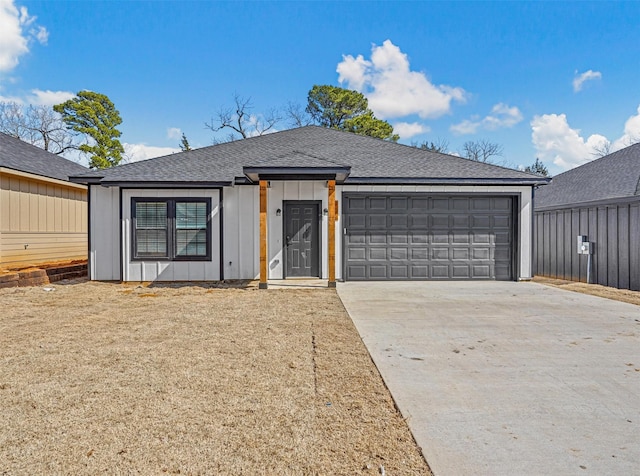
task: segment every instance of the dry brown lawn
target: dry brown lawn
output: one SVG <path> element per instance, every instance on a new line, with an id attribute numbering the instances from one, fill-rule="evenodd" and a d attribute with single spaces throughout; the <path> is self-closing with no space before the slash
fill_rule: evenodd
<path id="1" fill-rule="evenodd" d="M 43 287 L 0 289 L 0 474 L 223 474 L 246 475 L 431 474 L 334 289 L 217 289 L 198 286 L 149 287 L 79 281 Z"/>
<path id="2" fill-rule="evenodd" d="M 565 280 L 536 276 L 534 282 L 556 287 L 567 290 L 597 296 L 628 303 L 640 305 L 640 291 L 635 291 L 620 289 L 594 284 L 590 284 Z"/>

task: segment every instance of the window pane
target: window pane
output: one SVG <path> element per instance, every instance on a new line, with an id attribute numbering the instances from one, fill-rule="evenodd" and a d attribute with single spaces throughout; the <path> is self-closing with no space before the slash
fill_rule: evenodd
<path id="1" fill-rule="evenodd" d="M 207 249 L 206 242 L 207 236 L 206 229 L 201 230 L 176 230 L 176 252 L 177 256 L 207 256 Z"/>
<path id="2" fill-rule="evenodd" d="M 206 229 L 207 219 L 207 204 L 203 202 L 176 202 L 176 229 Z"/>
<path id="3" fill-rule="evenodd" d="M 204 202 L 176 202 L 176 256 L 207 256 L 207 204 Z"/>
<path id="4" fill-rule="evenodd" d="M 136 202 L 136 256 L 153 257 L 167 257 L 167 202 Z"/>

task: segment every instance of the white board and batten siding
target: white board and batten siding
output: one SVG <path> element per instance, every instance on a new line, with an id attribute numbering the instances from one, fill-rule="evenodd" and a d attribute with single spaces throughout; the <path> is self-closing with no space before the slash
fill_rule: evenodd
<path id="1" fill-rule="evenodd" d="M 255 186 L 237 186 L 224 189 L 224 275 L 226 279 L 259 279 L 259 188 Z M 321 201 L 321 247 L 320 253 L 322 278 L 326 278 L 328 274 L 328 217 L 322 211 L 328 207 L 328 191 L 325 181 L 270 181 L 270 186 L 267 190 L 268 275 L 268 279 L 283 279 L 284 273 L 283 238 L 284 201 Z M 337 272 L 339 278 L 340 273 L 339 269 L 340 263 L 337 255 Z M 280 216 L 276 215 L 278 209 L 282 210 Z M 340 236 L 337 227 L 336 238 Z"/>
<path id="2" fill-rule="evenodd" d="M 119 219 L 120 210 L 118 187 L 91 186 L 91 251 L 90 255 L 91 279 L 134 281 L 195 281 L 220 279 L 220 214 L 219 191 L 215 189 L 183 189 L 175 190 L 123 189 L 122 228 Z M 131 201 L 133 197 L 177 198 L 182 197 L 210 197 L 212 204 L 212 260 L 204 262 L 135 261 L 131 259 Z M 259 279 L 259 188 L 255 185 L 238 185 L 223 188 L 223 270 L 225 279 Z M 338 220 L 336 224 L 336 279 L 342 279 L 343 238 L 342 209 L 344 193 L 355 192 L 417 193 L 488 194 L 508 194 L 519 197 L 518 250 L 518 279 L 529 279 L 531 275 L 531 219 L 532 213 L 531 186 L 502 186 L 338 185 L 335 190 L 338 203 Z M 321 203 L 321 278 L 328 278 L 328 216 L 322 211 L 328 207 L 328 190 L 325 181 L 271 181 L 267 192 L 268 264 L 268 279 L 283 279 L 283 235 L 284 201 L 317 201 Z M 123 244 L 122 254 L 119 243 Z M 108 256 L 98 256 L 99 252 Z M 121 267 L 124 275 L 120 276 Z"/>
<path id="3" fill-rule="evenodd" d="M 121 281 L 120 270 L 120 238 L 119 189 L 115 187 L 107 187 L 91 185 L 89 189 L 90 213 L 91 213 L 90 230 L 89 274 L 91 280 L 114 281 Z"/>
<path id="4" fill-rule="evenodd" d="M 123 207 L 122 211 L 123 275 L 123 281 L 139 282 L 158 281 L 214 281 L 220 279 L 220 214 L 219 189 L 178 189 L 174 190 L 136 189 L 125 189 L 122 193 Z M 210 261 L 174 261 L 152 260 L 132 260 L 132 229 L 131 202 L 132 198 L 145 198 L 143 197 L 164 198 L 211 198 L 211 214 L 209 218 L 211 225 L 212 250 Z"/>

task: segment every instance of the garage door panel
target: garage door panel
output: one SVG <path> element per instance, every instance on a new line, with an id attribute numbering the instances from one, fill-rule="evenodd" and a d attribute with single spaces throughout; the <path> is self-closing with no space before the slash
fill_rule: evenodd
<path id="1" fill-rule="evenodd" d="M 367 204 L 367 208 L 370 210 L 381 210 L 386 211 L 387 209 L 387 198 L 385 197 L 374 197 L 369 199 Z"/>
<path id="2" fill-rule="evenodd" d="M 366 225 L 368 229 L 387 229 L 387 214 L 372 214 L 367 216 Z"/>
<path id="3" fill-rule="evenodd" d="M 405 233 L 407 232 L 401 233 L 400 233 L 392 231 L 388 236 L 389 236 L 388 244 L 408 244 L 409 242 L 409 235 Z"/>
<path id="4" fill-rule="evenodd" d="M 449 278 L 450 278 L 449 267 L 448 265 L 439 265 L 435 264 L 431 266 L 431 277 L 436 279 Z"/>
<path id="5" fill-rule="evenodd" d="M 509 244 L 511 240 L 511 235 L 509 232 L 505 231 L 496 231 L 494 234 L 494 242 L 496 245 L 501 244 Z"/>
<path id="6" fill-rule="evenodd" d="M 413 265 L 410 269 L 411 271 L 410 278 L 413 279 L 425 279 L 429 278 L 429 268 L 430 267 L 426 266 Z"/>
<path id="7" fill-rule="evenodd" d="M 412 262 L 419 261 L 425 261 L 429 259 L 429 249 L 424 247 L 412 247 L 410 252 L 411 260 Z"/>
<path id="8" fill-rule="evenodd" d="M 465 231 L 461 232 L 459 231 L 451 235 L 451 243 L 456 244 L 470 244 L 471 240 L 469 232 L 465 230 Z"/>
<path id="9" fill-rule="evenodd" d="M 420 214 L 413 213 L 409 217 L 409 224 L 410 228 L 414 229 L 419 228 L 426 228 L 429 226 L 428 219 L 428 215 L 424 211 Z"/>
<path id="10" fill-rule="evenodd" d="M 431 257 L 432 260 L 449 260 L 449 249 L 447 248 L 432 248 Z"/>
<path id="11" fill-rule="evenodd" d="M 452 251 L 452 259 L 455 260 L 461 260 L 468 261 L 470 258 L 470 252 L 469 248 L 453 248 Z"/>
<path id="12" fill-rule="evenodd" d="M 409 267 L 406 265 L 391 265 L 390 268 L 390 278 L 399 279 L 407 279 L 409 276 Z"/>
<path id="13" fill-rule="evenodd" d="M 475 278 L 490 278 L 491 276 L 491 271 L 492 267 L 491 266 L 487 264 L 488 265 L 473 265 L 472 268 L 472 277 Z"/>
<path id="14" fill-rule="evenodd" d="M 380 265 L 374 264 L 369 267 L 369 277 L 374 279 L 379 278 L 387 278 L 387 266 L 385 265 Z"/>
<path id="15" fill-rule="evenodd" d="M 487 247 L 476 247 L 472 248 L 472 259 L 475 260 L 490 260 L 491 258 L 491 248 Z"/>
<path id="16" fill-rule="evenodd" d="M 458 279 L 467 279 L 472 277 L 471 272 L 471 267 L 468 265 L 453 265 L 452 268 L 452 277 Z"/>
<path id="17" fill-rule="evenodd" d="M 464 229 L 466 230 L 470 228 L 471 222 L 471 216 L 464 214 L 465 215 L 459 214 L 451 215 L 451 229 Z"/>
<path id="18" fill-rule="evenodd" d="M 510 217 L 507 215 L 494 215 L 492 218 L 492 224 L 493 228 L 503 228 L 508 230 L 510 226 Z"/>
<path id="19" fill-rule="evenodd" d="M 368 260 L 371 261 L 381 261 L 386 262 L 387 260 L 387 248 L 384 248 L 377 247 L 373 248 L 369 248 L 368 251 Z"/>
<path id="20" fill-rule="evenodd" d="M 413 232 L 409 235 L 410 241 L 410 243 L 415 244 L 425 244 L 429 242 L 429 237 L 427 232 Z"/>
<path id="21" fill-rule="evenodd" d="M 347 250 L 347 256 L 348 260 L 353 261 L 364 261 L 366 258 L 366 249 L 362 247 L 349 247 Z"/>
<path id="22" fill-rule="evenodd" d="M 393 229 L 398 229 L 407 230 L 409 223 L 409 217 L 406 215 L 397 214 L 399 215 L 389 215 L 389 227 Z"/>
<path id="23" fill-rule="evenodd" d="M 389 202 L 389 210 L 392 212 L 396 212 L 400 211 L 404 214 L 406 214 L 408 207 L 408 197 L 390 197 Z"/>
<path id="24" fill-rule="evenodd" d="M 471 240 L 472 244 L 488 244 L 492 242 L 492 237 L 490 233 L 488 232 L 473 232 L 471 235 Z"/>
<path id="25" fill-rule="evenodd" d="M 346 226 L 350 229 L 366 229 L 366 215 L 359 215 L 351 214 L 346 216 Z"/>
<path id="26" fill-rule="evenodd" d="M 493 205 L 492 209 L 495 210 L 502 210 L 508 212 L 510 211 L 512 206 L 512 202 L 510 197 L 495 197 L 497 198 L 493 198 Z"/>
<path id="27" fill-rule="evenodd" d="M 407 248 L 401 248 L 391 247 L 393 248 L 389 248 L 389 254 L 388 256 L 391 261 L 395 261 L 399 260 L 406 261 L 408 260 L 409 253 Z"/>
<path id="28" fill-rule="evenodd" d="M 442 234 L 435 234 L 435 233 L 431 235 L 431 240 L 429 241 L 433 244 L 448 244 L 449 242 L 449 235 L 448 233 Z"/>
<path id="29" fill-rule="evenodd" d="M 449 229 L 450 214 L 435 214 L 431 215 L 430 226 L 432 228 L 438 229 L 439 228 Z"/>
<path id="30" fill-rule="evenodd" d="M 487 197 L 443 196 L 382 194 L 352 196 L 345 194 L 343 209 L 347 234 L 344 238 L 345 250 L 345 274 L 347 280 L 426 279 L 512 279 L 513 236 L 512 197 Z"/>
<path id="31" fill-rule="evenodd" d="M 487 229 L 491 227 L 491 217 L 488 215 L 471 215 L 471 227 L 475 229 L 479 229 L 483 228 Z"/>

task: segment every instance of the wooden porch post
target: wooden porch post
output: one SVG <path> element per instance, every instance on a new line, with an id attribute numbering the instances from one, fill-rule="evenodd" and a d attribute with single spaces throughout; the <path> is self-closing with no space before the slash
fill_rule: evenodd
<path id="1" fill-rule="evenodd" d="M 268 262 L 267 247 L 267 192 L 268 182 L 265 180 L 259 180 L 260 198 L 260 274 L 259 289 L 267 289 L 268 286 L 267 281 L 267 266 Z"/>
<path id="2" fill-rule="evenodd" d="M 327 182 L 328 188 L 328 287 L 336 287 L 335 268 L 335 237 L 336 213 L 335 188 L 336 180 L 330 180 Z"/>

